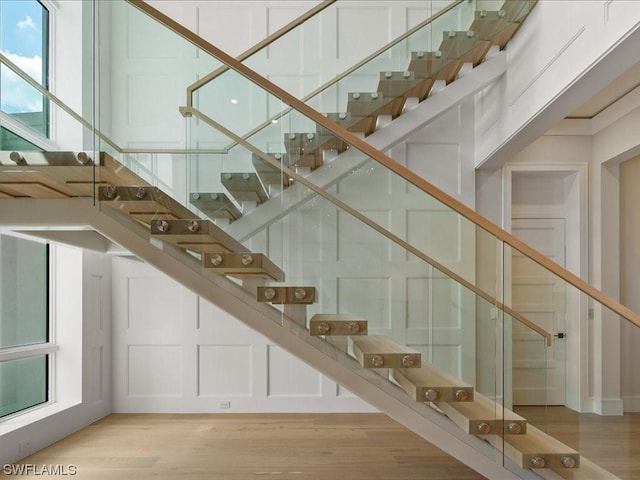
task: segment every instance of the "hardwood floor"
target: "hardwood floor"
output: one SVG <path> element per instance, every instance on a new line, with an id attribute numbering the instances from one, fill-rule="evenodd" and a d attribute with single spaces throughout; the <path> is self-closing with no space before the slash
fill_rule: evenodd
<path id="1" fill-rule="evenodd" d="M 25 459 L 19 463 L 39 465 L 52 464 L 75 465 L 78 473 L 73 478 L 93 480 L 119 479 L 194 479 L 355 480 L 435 480 L 446 479 L 467 480 L 484 478 L 382 414 L 291 414 L 159 415 L 155 414 L 137 415 L 113 414 Z M 40 475 L 25 475 L 20 478 L 44 478 Z"/>
<path id="2" fill-rule="evenodd" d="M 603 416 L 587 413 L 579 413 L 564 407 L 515 407 L 515 411 L 533 425 L 543 430 L 572 448 L 579 451 L 581 455 L 624 480 L 640 480 L 640 413 L 631 413 L 620 416 Z"/>
<path id="3" fill-rule="evenodd" d="M 74 478 L 91 480 L 166 479 L 185 478 L 193 480 L 203 479 L 346 480 L 451 480 L 467 480 L 484 478 L 382 414 L 233 414 L 201 415 L 113 414 L 21 461 L 24 465 L 74 465 L 78 471 Z M 530 422 L 578 451 L 587 458 L 625 480 L 640 480 L 640 413 L 614 417 L 604 417 L 593 414 L 580 414 L 563 407 L 516 407 L 515 411 Z M 20 478 L 44 478 L 33 473 Z M 68 474 L 48 478 L 69 478 Z"/>

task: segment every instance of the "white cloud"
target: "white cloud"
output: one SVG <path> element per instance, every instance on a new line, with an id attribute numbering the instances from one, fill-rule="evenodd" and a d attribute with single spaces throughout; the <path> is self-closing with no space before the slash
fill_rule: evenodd
<path id="1" fill-rule="evenodd" d="M 24 29 L 28 28 L 37 29 L 36 25 L 31 17 L 27 15 L 25 19 L 20 21 L 18 21 L 17 25 L 19 29 Z"/>
<path id="2" fill-rule="evenodd" d="M 7 67 L 3 65 L 0 80 L 1 89 L 0 98 L 3 111 L 10 113 L 24 112 L 41 111 L 42 107 L 42 97 L 40 93 L 15 74 Z M 28 57 L 10 53 L 12 52 L 1 51 L 7 58 L 35 80 L 41 83 L 42 73 L 42 59 L 40 56 Z"/>

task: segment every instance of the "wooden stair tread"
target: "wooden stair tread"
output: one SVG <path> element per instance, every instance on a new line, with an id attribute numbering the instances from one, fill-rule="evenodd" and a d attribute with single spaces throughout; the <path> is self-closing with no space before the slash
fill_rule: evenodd
<path id="1" fill-rule="evenodd" d="M 257 174 L 262 184 L 266 186 L 275 184 L 287 187 L 291 184 L 291 178 L 279 168 L 271 164 L 261 157 L 253 153 L 252 158 L 252 163 Z M 280 154 L 271 154 L 270 156 L 274 161 L 282 163 L 286 166 L 288 166 L 286 155 Z"/>
<path id="2" fill-rule="evenodd" d="M 311 304 L 316 302 L 316 291 L 315 287 L 285 286 L 257 286 L 257 300 L 260 302 L 266 302 L 274 304 Z"/>
<path id="3" fill-rule="evenodd" d="M 504 436 L 492 435 L 480 435 L 496 448 L 501 451 L 516 464 L 523 468 L 543 468 L 568 470 L 563 464 L 563 459 L 572 459 L 575 463 L 576 468 L 580 468 L 580 456 L 578 452 L 533 426 L 528 424 L 527 431 L 524 435 L 508 435 Z M 539 460 L 543 462 L 542 466 L 536 467 L 535 460 Z"/>
<path id="4" fill-rule="evenodd" d="M 484 396 L 476 392 L 473 401 L 469 402 L 446 402 L 438 401 L 434 402 L 438 408 L 444 412 L 448 417 L 469 434 L 496 434 L 500 435 L 504 434 L 509 437 L 514 436 L 522 436 L 528 429 L 526 419 L 509 410 L 502 407 Z"/>
<path id="5" fill-rule="evenodd" d="M 110 156 L 104 152 L 100 153 L 95 168 L 92 161 L 84 166 L 77 158 L 77 154 L 73 152 L 16 152 L 24 157 L 25 164 L 16 164 L 7 159 L 12 152 L 0 152 L 0 191 L 9 197 L 54 198 L 77 197 L 93 197 L 95 187 L 113 185 L 149 185 L 144 180 L 116 161 Z"/>
<path id="6" fill-rule="evenodd" d="M 378 335 L 371 336 L 349 336 L 349 343 L 355 356 L 364 368 L 419 368 L 421 363 L 421 354 L 411 348 L 398 344 L 386 336 Z"/>
<path id="7" fill-rule="evenodd" d="M 152 220 L 169 219 L 173 220 L 180 219 L 192 219 L 195 214 L 156 187 L 148 186 L 100 186 L 98 190 L 98 199 L 102 204 L 126 213 L 148 225 Z"/>
<path id="8" fill-rule="evenodd" d="M 251 201 L 260 204 L 268 199 L 267 193 L 259 179 L 256 173 L 227 173 L 221 173 L 221 182 L 228 191 L 238 202 Z"/>
<path id="9" fill-rule="evenodd" d="M 309 329 L 311 335 L 343 336 L 348 335 L 368 335 L 368 321 L 359 317 L 350 315 L 330 314 L 315 314 L 311 319 Z"/>
<path id="10" fill-rule="evenodd" d="M 435 366 L 423 360 L 421 368 L 409 369 L 396 369 L 392 371 L 392 377 L 408 394 L 418 402 L 435 401 L 437 400 L 446 402 L 467 401 L 472 401 L 474 397 L 474 388 L 470 385 L 447 373 L 439 369 Z"/>
<path id="11" fill-rule="evenodd" d="M 241 277 L 262 277 L 271 279 L 280 282 L 284 281 L 285 276 L 283 271 L 264 255 L 259 253 L 221 253 L 205 253 L 202 259 L 203 267 L 225 275 Z"/>
<path id="12" fill-rule="evenodd" d="M 210 218 L 216 218 L 227 219 L 231 221 L 238 219 L 242 216 L 241 212 L 226 194 L 219 192 L 196 192 L 190 194 L 190 203 Z"/>
<path id="13" fill-rule="evenodd" d="M 214 224 L 208 220 L 196 219 L 182 219 L 178 220 L 153 220 L 150 225 L 152 235 L 157 238 L 165 242 L 170 243 L 187 250 L 210 253 L 217 252 L 248 252 L 249 250 L 243 245 Z"/>
<path id="14" fill-rule="evenodd" d="M 579 467 L 571 469 L 566 468 L 546 469 L 542 469 L 536 470 L 536 473 L 543 478 L 556 479 L 559 477 L 558 476 L 567 480 L 621 480 L 619 477 L 604 469 L 596 464 L 581 456 Z"/>

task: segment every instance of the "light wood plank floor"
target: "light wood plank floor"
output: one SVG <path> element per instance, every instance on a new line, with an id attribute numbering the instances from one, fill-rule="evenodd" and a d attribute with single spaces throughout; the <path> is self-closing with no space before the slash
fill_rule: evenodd
<path id="1" fill-rule="evenodd" d="M 77 475 L 73 477 L 47 477 L 96 480 L 111 479 L 195 479 L 354 480 L 441 480 L 448 479 L 467 480 L 484 478 L 382 414 L 286 414 L 252 415 L 238 414 L 212 415 L 133 415 L 113 414 L 37 453 L 21 461 L 25 464 L 72 464 L 77 466 Z M 19 478 L 44 478 L 26 475 Z"/>
<path id="2" fill-rule="evenodd" d="M 23 460 L 23 464 L 45 465 L 52 464 L 76 465 L 78 474 L 73 478 L 92 480 L 165 479 L 186 478 L 192 480 L 204 479 L 343 480 L 403 480 L 480 479 L 484 478 L 382 414 L 307 414 L 131 415 L 113 414 Z M 516 411 L 530 422 L 578 451 L 590 460 L 626 480 L 640 480 L 640 414 L 629 414 L 619 417 L 604 417 L 593 414 L 580 414 L 563 407 L 516 407 Z M 41 475 L 24 475 L 19 478 L 43 479 Z"/>
<path id="3" fill-rule="evenodd" d="M 564 407 L 515 407 L 515 411 L 533 425 L 545 431 L 554 437 L 581 453 L 581 455 L 624 480 L 640 480 L 640 413 L 632 413 L 621 416 L 603 416 L 587 413 L 579 413 Z"/>

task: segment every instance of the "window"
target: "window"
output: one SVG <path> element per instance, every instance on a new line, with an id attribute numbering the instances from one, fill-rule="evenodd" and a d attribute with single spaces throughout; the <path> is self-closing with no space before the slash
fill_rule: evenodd
<path id="1" fill-rule="evenodd" d="M 48 88 L 49 11 L 37 0 L 0 0 L 0 52 L 18 67 L 44 87 Z M 0 107 L 2 124 L 6 125 L 14 122 L 45 137 L 49 135 L 48 103 L 47 99 L 5 65 L 0 65 Z"/>
<path id="2" fill-rule="evenodd" d="M 46 244 L 0 234 L 0 418 L 49 401 L 49 368 L 54 347 L 50 341 L 49 314 L 49 273 L 48 248 Z"/>

